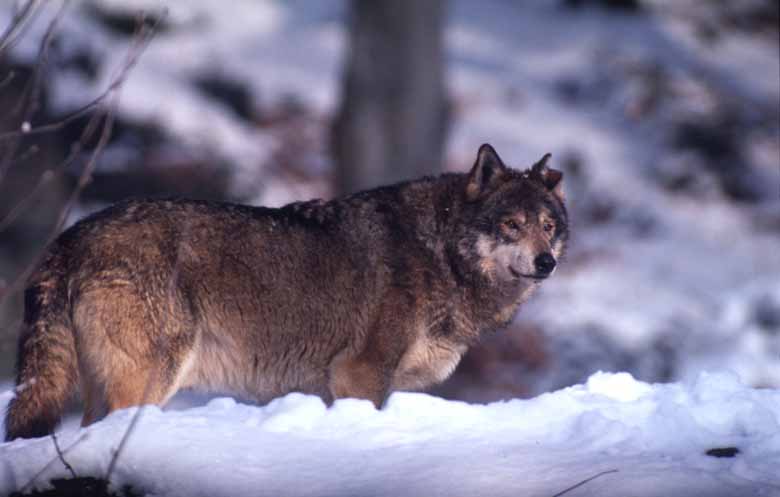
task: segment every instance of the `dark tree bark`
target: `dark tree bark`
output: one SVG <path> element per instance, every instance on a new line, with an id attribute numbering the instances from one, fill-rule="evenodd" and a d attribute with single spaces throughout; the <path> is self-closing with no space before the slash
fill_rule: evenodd
<path id="1" fill-rule="evenodd" d="M 443 36 L 445 0 L 353 0 L 351 4 L 350 44 L 345 66 L 342 103 L 332 129 L 332 150 L 336 163 L 336 186 L 339 193 L 347 193 L 370 187 L 439 172 L 447 118 L 444 79 Z"/>

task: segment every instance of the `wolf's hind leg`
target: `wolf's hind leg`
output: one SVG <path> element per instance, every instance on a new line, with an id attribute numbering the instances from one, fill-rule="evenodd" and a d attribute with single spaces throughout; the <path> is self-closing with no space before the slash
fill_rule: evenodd
<path id="1" fill-rule="evenodd" d="M 117 367 L 109 378 L 105 378 L 101 381 L 94 381 L 88 386 L 83 388 L 84 406 L 84 413 L 81 424 L 86 427 L 114 410 L 146 404 L 155 404 L 161 406 L 178 391 L 178 384 L 162 372 L 165 365 L 157 363 L 144 368 L 130 367 Z"/>
<path id="2" fill-rule="evenodd" d="M 129 288 L 115 288 L 96 290 L 83 297 L 76 308 L 75 321 L 81 347 L 79 361 L 85 410 L 81 426 L 91 424 L 114 410 L 144 404 L 162 405 L 177 391 L 188 372 L 194 354 L 195 334 L 192 322 L 179 306 L 160 303 L 165 309 L 150 309 L 147 302 Z"/>

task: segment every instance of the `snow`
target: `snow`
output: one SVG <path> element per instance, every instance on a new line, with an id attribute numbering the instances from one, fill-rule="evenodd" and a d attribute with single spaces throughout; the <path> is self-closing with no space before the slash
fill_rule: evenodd
<path id="1" fill-rule="evenodd" d="M 702 373 L 692 383 L 648 384 L 636 380 L 627 373 L 595 373 L 585 383 L 529 399 L 479 405 L 450 401 L 420 393 L 394 393 L 381 411 L 367 401 L 344 398 L 329 408 L 317 397 L 292 392 L 261 407 L 239 403 L 229 398 L 215 398 L 205 405 L 181 410 L 163 410 L 146 405 L 111 478 L 113 486 L 131 485 L 151 495 L 186 496 L 323 496 L 334 495 L 519 496 L 550 496 L 600 472 L 611 471 L 568 493 L 572 496 L 780 496 L 780 391 L 746 387 L 734 373 Z M 117 446 L 138 408 L 117 411 L 87 429 L 64 428 L 57 437 L 68 462 L 80 476 L 103 476 Z M 36 477 L 33 486 L 44 489 L 48 480 L 69 474 L 56 457 L 51 438 L 13 441 L 0 446 L 0 495 L 13 491 Z M 717 458 L 704 454 L 708 449 L 734 447 L 741 451 L 732 458 Z M 0 396 L 3 404 L 13 396 L 9 390 Z"/>

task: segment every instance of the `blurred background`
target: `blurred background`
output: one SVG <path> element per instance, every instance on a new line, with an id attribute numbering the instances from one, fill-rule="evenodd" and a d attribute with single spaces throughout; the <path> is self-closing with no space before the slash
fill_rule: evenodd
<path id="1" fill-rule="evenodd" d="M 0 2 L 0 183 L 0 380 L 11 378 L 22 305 L 21 282 L 51 235 L 87 214 L 125 197 L 173 195 L 275 206 L 310 197 L 327 197 L 439 171 L 467 171 L 483 141 L 493 144 L 507 163 L 523 169 L 549 151 L 555 167 L 562 169 L 573 231 L 567 260 L 508 328 L 469 352 L 451 379 L 433 393 L 474 402 L 530 396 L 580 382 L 594 371 L 627 371 L 648 382 L 686 381 L 705 369 L 732 369 L 753 386 L 780 387 L 780 3 L 776 0 L 536 0 L 214 1 L 90 0 L 69 2 L 64 11 L 53 1 Z M 132 48 L 140 8 L 157 33 L 121 83 L 111 137 L 103 147 L 93 128 L 101 107 L 88 105 L 116 81 Z M 8 30 L 23 9 L 31 9 L 21 26 Z"/>

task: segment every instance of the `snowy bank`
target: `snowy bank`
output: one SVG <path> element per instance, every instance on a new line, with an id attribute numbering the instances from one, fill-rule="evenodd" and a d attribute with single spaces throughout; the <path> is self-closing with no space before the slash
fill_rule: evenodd
<path id="1" fill-rule="evenodd" d="M 569 492 L 566 496 L 780 496 L 780 391 L 748 388 L 730 373 L 702 374 L 691 383 L 649 384 L 637 381 L 627 374 L 596 373 L 586 383 L 530 399 L 478 405 L 449 401 L 419 393 L 395 393 L 380 412 L 367 401 L 344 399 L 327 408 L 319 398 L 293 393 L 261 407 L 242 404 L 226 397 L 213 400 L 204 406 L 174 412 L 145 407 L 111 477 L 113 485 L 129 485 L 150 495 L 213 496 L 402 496 L 552 496 L 598 473 L 611 471 Z M 57 439 L 78 476 L 104 476 L 113 453 L 137 409 L 120 410 L 85 430 L 63 428 Z M 31 487 L 45 488 L 48 480 L 69 475 L 57 458 L 51 438 L 14 441 L 0 445 L 0 495 L 18 489 L 38 475 Z M 706 455 L 712 448 L 738 448 L 733 458 Z M 3 405 L 13 393 L 2 394 Z"/>

